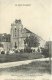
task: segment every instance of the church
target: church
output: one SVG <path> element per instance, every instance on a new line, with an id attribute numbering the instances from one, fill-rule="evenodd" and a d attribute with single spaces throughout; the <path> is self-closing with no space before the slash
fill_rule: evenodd
<path id="1" fill-rule="evenodd" d="M 21 50 L 19 49 L 24 49 L 27 44 L 24 44 L 24 39 L 25 41 L 26 37 L 33 36 L 38 37 L 40 41 L 40 46 L 43 46 L 44 44 L 45 43 L 43 39 L 37 35 L 26 28 L 24 28 L 21 20 L 20 19 L 18 20 L 16 19 L 11 25 L 10 34 L 4 33 L 5 34 L 0 34 L 0 47 L 1 47 L 5 48 L 3 49 L 7 51 L 7 50 L 12 49 L 16 49 Z"/>

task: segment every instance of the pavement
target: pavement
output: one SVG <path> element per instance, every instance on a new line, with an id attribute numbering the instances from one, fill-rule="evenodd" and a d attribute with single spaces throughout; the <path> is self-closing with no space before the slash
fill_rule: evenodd
<path id="1" fill-rule="evenodd" d="M 6 68 L 18 66 L 28 64 L 34 61 L 34 62 L 37 61 L 49 61 L 50 59 L 48 58 L 40 58 L 42 59 L 38 59 L 28 60 L 20 61 L 10 62 L 4 63 L 0 63 L 0 68 Z M 51 59 L 52 60 L 52 57 Z"/>

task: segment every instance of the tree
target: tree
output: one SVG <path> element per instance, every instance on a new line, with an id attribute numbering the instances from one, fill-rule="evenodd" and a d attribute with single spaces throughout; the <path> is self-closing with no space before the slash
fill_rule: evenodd
<path id="1" fill-rule="evenodd" d="M 39 38 L 34 36 L 29 36 L 28 38 L 27 36 L 24 42 L 24 44 L 25 44 L 29 45 L 27 46 L 31 48 L 32 47 L 38 47 L 39 45 Z"/>
<path id="2" fill-rule="evenodd" d="M 48 40 L 45 44 L 45 46 L 46 47 L 42 48 L 42 53 L 45 57 L 49 57 L 49 42 Z"/>
<path id="3" fill-rule="evenodd" d="M 34 36 L 28 36 L 30 37 L 26 37 L 26 39 L 24 41 L 25 47 L 24 51 L 27 52 L 32 52 L 31 46 L 32 47 L 38 47 L 39 45 L 39 38 Z"/>

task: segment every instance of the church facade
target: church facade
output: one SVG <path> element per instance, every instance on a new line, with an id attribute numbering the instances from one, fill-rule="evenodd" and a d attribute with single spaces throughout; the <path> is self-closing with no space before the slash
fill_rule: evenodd
<path id="1" fill-rule="evenodd" d="M 30 37 L 28 36 L 33 35 L 33 33 L 27 29 L 25 27 L 24 29 L 21 21 L 22 20 L 15 20 L 15 22 L 11 24 L 11 47 L 14 48 L 20 49 L 24 49 L 25 46 L 24 41 L 26 38 L 26 37 Z"/>

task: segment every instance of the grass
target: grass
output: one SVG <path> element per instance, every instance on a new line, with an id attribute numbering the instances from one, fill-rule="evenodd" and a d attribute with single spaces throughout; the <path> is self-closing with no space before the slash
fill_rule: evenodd
<path id="1" fill-rule="evenodd" d="M 42 73 L 46 74 L 45 73 L 51 74 L 51 66 L 49 61 L 35 61 L 37 62 L 33 62 L 29 64 L 25 65 L 18 66 L 9 68 L 4 69 L 0 69 L 0 72 L 4 71 L 2 72 L 4 72 L 8 71 L 7 72 L 11 73 L 15 73 L 16 74 L 20 72 L 20 73 L 29 74 L 37 74 L 35 73 L 44 74 Z"/>
<path id="2" fill-rule="evenodd" d="M 0 63 L 7 62 L 19 61 L 26 60 L 34 59 L 41 58 L 43 57 L 41 53 L 17 53 L 13 54 L 0 54 Z"/>

